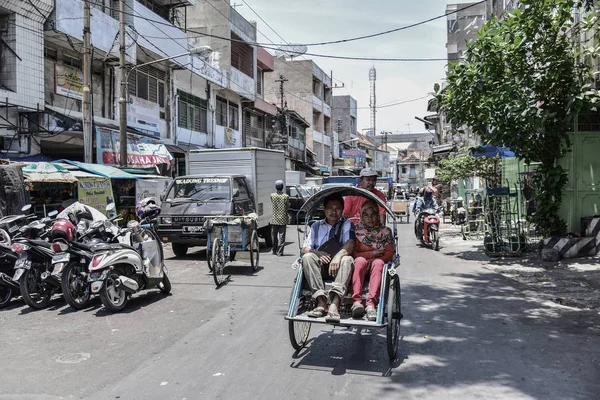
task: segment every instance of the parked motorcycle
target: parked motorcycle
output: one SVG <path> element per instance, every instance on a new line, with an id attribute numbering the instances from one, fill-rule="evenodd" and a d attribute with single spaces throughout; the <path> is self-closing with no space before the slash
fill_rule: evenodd
<path id="1" fill-rule="evenodd" d="M 13 281 L 18 282 L 21 295 L 26 304 L 32 308 L 37 309 L 45 308 L 49 303 L 53 294 L 60 291 L 60 281 L 51 275 L 51 261 L 54 254 L 51 249 L 51 244 L 48 240 L 48 235 L 54 220 L 51 216 L 32 222 L 20 228 L 18 234 L 13 238 L 12 249 L 18 256 L 15 263 Z"/>
<path id="2" fill-rule="evenodd" d="M 52 261 L 53 267 L 53 273 L 60 276 L 62 292 L 65 299 L 70 306 L 77 310 L 85 308 L 91 297 L 91 292 L 88 280 L 89 266 L 94 254 L 89 247 L 100 244 L 114 242 L 118 236 L 119 229 L 111 222 L 121 217 L 115 216 L 108 221 L 104 216 L 97 216 L 95 222 L 93 214 L 84 208 L 75 214 L 75 222 L 77 222 L 77 229 L 73 224 L 70 219 L 62 218 L 55 223 L 52 229 L 52 249 L 55 254 Z M 107 206 L 107 212 L 114 210 L 114 202 Z M 82 222 L 93 221 L 91 225 Z"/>
<path id="3" fill-rule="evenodd" d="M 439 250 L 439 227 L 440 219 L 437 214 L 437 210 L 431 209 L 424 210 L 421 210 L 418 214 L 415 223 L 415 235 L 422 245 L 430 247 L 435 250 Z"/>
<path id="4" fill-rule="evenodd" d="M 89 268 L 90 272 L 88 280 L 91 284 L 91 293 L 98 293 L 105 308 L 112 312 L 118 312 L 124 309 L 131 295 L 137 292 L 157 287 L 165 294 L 171 293 L 171 286 L 165 264 L 161 240 L 154 231 L 142 228 L 139 222 L 131 220 L 119 234 L 125 238 L 119 243 L 105 244 L 88 247 L 95 253 Z"/>

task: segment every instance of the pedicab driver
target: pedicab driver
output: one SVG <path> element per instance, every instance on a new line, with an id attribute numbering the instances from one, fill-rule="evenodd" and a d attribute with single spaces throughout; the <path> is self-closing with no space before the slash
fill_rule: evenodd
<path id="1" fill-rule="evenodd" d="M 354 249 L 355 241 L 354 226 L 351 221 L 341 218 L 344 207 L 344 198 L 338 194 L 332 194 L 324 198 L 324 205 L 325 219 L 314 223 L 302 249 L 302 261 L 303 273 L 317 303 L 317 307 L 307 314 L 314 318 L 326 317 L 327 322 L 340 322 L 339 306 L 341 299 L 347 293 L 353 273 L 353 260 L 350 255 Z M 324 279 L 335 279 L 329 293 L 325 292 Z"/>
<path id="2" fill-rule="evenodd" d="M 373 168 L 367 167 L 362 169 L 359 176 L 359 183 L 358 187 L 371 192 L 381 199 L 385 204 L 386 198 L 385 194 L 376 188 L 377 178 L 378 174 Z M 362 206 L 366 200 L 366 198 L 361 196 L 347 196 L 345 200 L 344 213 L 344 217 L 349 218 L 356 218 L 353 223 L 357 225 L 361 216 L 360 211 Z M 386 212 L 384 208 L 379 207 L 380 221 L 381 225 L 386 226 Z"/>

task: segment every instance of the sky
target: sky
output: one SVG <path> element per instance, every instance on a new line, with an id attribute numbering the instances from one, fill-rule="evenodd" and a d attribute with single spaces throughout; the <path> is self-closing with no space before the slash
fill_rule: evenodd
<path id="1" fill-rule="evenodd" d="M 243 4 L 235 9 L 249 21 L 257 21 L 259 43 L 282 43 L 281 39 L 259 19 L 249 6 L 289 43 L 310 43 L 342 39 L 375 33 L 411 24 L 444 14 L 447 2 L 443 0 L 373 0 L 369 1 L 359 0 L 299 0 L 294 2 L 277 0 L 232 0 L 231 4 Z M 374 65 L 377 71 L 376 89 L 377 105 L 421 98 L 431 93 L 436 82 L 441 82 L 445 74 L 446 61 L 411 62 L 353 61 L 308 57 L 312 59 L 327 73 L 333 72 L 334 83 L 345 86 L 334 90 L 334 95 L 351 95 L 357 100 L 359 109 L 357 126 L 359 131 L 370 126 L 369 95 L 369 69 Z M 420 26 L 378 37 L 348 43 L 309 47 L 307 52 L 358 57 L 393 58 L 446 58 L 446 17 Z M 414 118 L 427 115 L 427 98 L 377 110 L 377 130 L 398 133 L 425 132 L 423 124 Z"/>

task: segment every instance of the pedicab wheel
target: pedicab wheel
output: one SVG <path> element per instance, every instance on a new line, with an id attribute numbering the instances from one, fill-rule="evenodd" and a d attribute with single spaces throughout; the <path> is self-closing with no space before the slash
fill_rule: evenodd
<path id="1" fill-rule="evenodd" d="M 307 343 L 310 332 L 311 327 L 311 323 L 302 321 L 302 322 L 297 321 L 289 320 L 289 336 L 292 347 L 297 351 L 301 350 Z"/>
<path id="2" fill-rule="evenodd" d="M 401 304 L 399 277 L 395 275 L 390 279 L 389 283 L 386 308 L 387 326 L 387 348 L 389 359 L 394 360 L 397 354 L 397 350 L 400 333 L 400 323 L 402 316 L 400 309 Z"/>
<path id="3" fill-rule="evenodd" d="M 250 258 L 251 266 L 253 271 L 257 271 L 258 270 L 259 262 L 259 239 L 256 231 L 255 229 L 252 233 L 251 237 L 250 246 Z"/>
<path id="4" fill-rule="evenodd" d="M 219 287 L 225 281 L 225 277 L 223 273 L 225 266 L 225 255 L 221 240 L 217 238 L 213 240 L 212 253 L 212 270 L 214 281 L 217 287 Z"/>
<path id="5" fill-rule="evenodd" d="M 209 251 L 207 247 L 206 254 L 206 258 L 208 267 L 211 272 L 213 271 L 212 262 L 212 251 Z"/>
<path id="6" fill-rule="evenodd" d="M 172 286 L 169 278 L 166 271 L 163 271 L 163 277 L 161 282 L 158 286 L 159 290 L 164 294 L 168 294 L 172 291 Z"/>

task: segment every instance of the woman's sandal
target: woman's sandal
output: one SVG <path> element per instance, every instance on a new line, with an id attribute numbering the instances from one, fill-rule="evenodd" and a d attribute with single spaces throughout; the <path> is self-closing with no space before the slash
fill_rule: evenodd
<path id="1" fill-rule="evenodd" d="M 313 318 L 320 318 L 325 316 L 326 314 L 324 307 L 319 306 L 315 308 L 307 313 L 307 316 Z"/>
<path id="2" fill-rule="evenodd" d="M 367 319 L 370 321 L 376 321 L 377 319 L 377 311 L 374 306 L 367 306 L 366 311 Z"/>
<path id="3" fill-rule="evenodd" d="M 327 317 L 326 315 L 325 321 L 331 323 L 339 323 L 340 321 L 340 315 L 337 308 L 338 307 L 333 304 L 332 303 L 329 307 L 329 311 Z"/>

